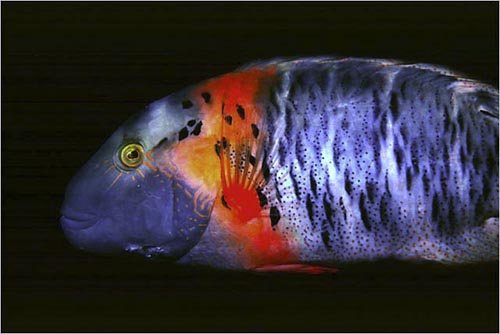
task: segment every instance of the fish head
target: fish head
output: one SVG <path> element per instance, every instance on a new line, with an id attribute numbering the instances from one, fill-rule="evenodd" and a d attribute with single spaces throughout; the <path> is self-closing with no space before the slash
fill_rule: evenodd
<path id="1" fill-rule="evenodd" d="M 60 222 L 66 236 L 72 245 L 79 249 L 97 253 L 111 253 L 130 252 L 142 254 L 147 257 L 158 256 L 176 259 L 185 254 L 198 242 L 208 223 L 215 195 L 205 182 L 207 178 L 195 180 L 192 174 L 185 174 L 194 169 L 203 169 L 203 159 L 190 152 L 191 146 L 196 151 L 196 143 L 202 133 L 200 110 L 193 102 L 184 99 L 184 94 L 175 94 L 151 104 L 142 112 L 129 119 L 108 138 L 102 146 L 77 173 L 68 184 L 61 210 Z M 182 166 L 187 161 L 188 166 Z"/>

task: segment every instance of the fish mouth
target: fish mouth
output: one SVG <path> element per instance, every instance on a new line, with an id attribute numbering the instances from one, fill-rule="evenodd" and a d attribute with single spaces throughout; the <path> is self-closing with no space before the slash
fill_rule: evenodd
<path id="1" fill-rule="evenodd" d="M 63 211 L 61 216 L 60 221 L 63 228 L 73 230 L 81 230 L 89 228 L 95 225 L 99 221 L 99 217 L 95 215 L 82 213 Z"/>

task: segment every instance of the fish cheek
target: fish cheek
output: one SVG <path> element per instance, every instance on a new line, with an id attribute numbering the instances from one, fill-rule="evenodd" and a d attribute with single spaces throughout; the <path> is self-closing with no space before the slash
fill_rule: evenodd
<path id="1" fill-rule="evenodd" d="M 215 196 L 212 191 L 207 191 L 203 178 L 195 178 L 194 171 L 195 167 L 189 164 L 185 161 L 192 161 L 188 158 L 196 154 L 196 150 L 189 150 L 186 155 L 176 154 L 181 147 L 176 147 L 176 149 L 171 149 L 153 152 L 154 164 L 158 171 L 159 177 L 155 178 L 164 184 L 163 186 L 168 188 L 169 196 L 165 197 L 164 208 L 168 212 L 165 218 L 169 220 L 164 223 L 175 237 L 175 241 L 171 241 L 168 246 L 176 249 L 175 254 L 180 255 L 194 247 L 201 237 L 207 226 L 214 203 Z"/>
<path id="2" fill-rule="evenodd" d="M 114 223 L 120 223 L 126 236 L 127 241 L 125 247 L 129 250 L 135 251 L 147 256 L 157 255 L 174 259 L 184 255 L 197 244 L 206 228 L 211 209 L 209 198 L 198 193 L 180 180 L 159 172 L 146 174 L 139 187 L 130 188 L 128 194 L 129 200 L 118 205 L 122 211 L 120 221 Z"/>

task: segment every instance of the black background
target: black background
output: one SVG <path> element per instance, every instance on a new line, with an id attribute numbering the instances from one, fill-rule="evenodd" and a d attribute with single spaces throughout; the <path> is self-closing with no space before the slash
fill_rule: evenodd
<path id="1" fill-rule="evenodd" d="M 314 276 L 295 274 L 254 274 L 181 267 L 129 257 L 103 257 L 77 252 L 66 243 L 58 224 L 58 212 L 68 180 L 121 122 L 150 102 L 186 86 L 229 71 L 248 61 L 278 56 L 327 55 L 397 58 L 410 61 L 442 64 L 498 87 L 498 3 L 116 3 L 2 3 L 2 331 L 293 331 L 460 331 L 498 331 L 498 263 L 450 267 L 434 264 L 412 264 L 389 261 L 345 265 L 337 276 Z"/>

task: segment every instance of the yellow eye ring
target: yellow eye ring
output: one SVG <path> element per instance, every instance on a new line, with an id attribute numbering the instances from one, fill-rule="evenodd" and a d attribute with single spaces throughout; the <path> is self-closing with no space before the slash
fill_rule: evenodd
<path id="1" fill-rule="evenodd" d="M 120 160 L 123 165 L 130 168 L 136 168 L 140 166 L 143 162 L 144 150 L 142 146 L 138 144 L 128 144 L 121 149 L 120 156 Z"/>

